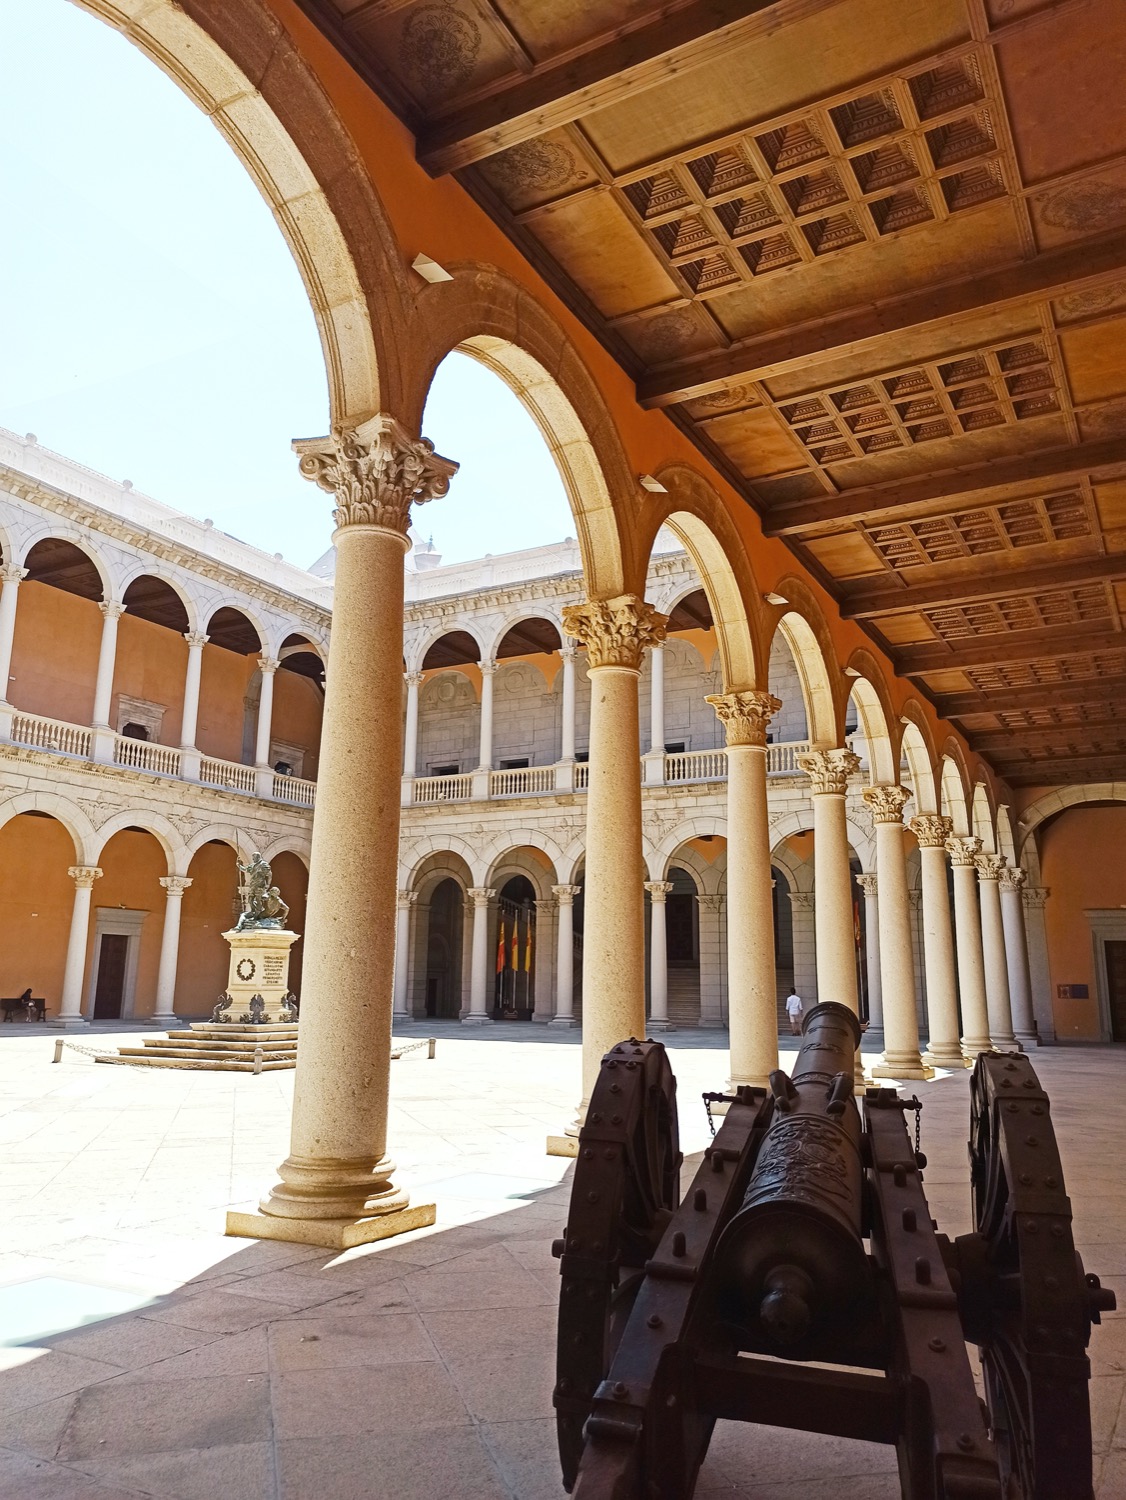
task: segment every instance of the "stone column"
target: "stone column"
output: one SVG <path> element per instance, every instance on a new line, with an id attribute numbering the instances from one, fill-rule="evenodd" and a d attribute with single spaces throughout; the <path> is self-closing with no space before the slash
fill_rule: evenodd
<path id="1" fill-rule="evenodd" d="M 572 762 L 575 757 L 576 715 L 576 699 L 575 672 L 577 649 L 573 642 L 564 642 L 561 648 L 562 668 L 563 673 L 561 715 L 561 761 Z"/>
<path id="2" fill-rule="evenodd" d="M 651 652 L 650 707 L 650 747 L 645 759 L 644 771 L 646 784 L 663 784 L 665 777 L 665 740 L 664 685 L 665 647 L 663 641 L 654 644 Z"/>
<path id="3" fill-rule="evenodd" d="M 9 683 L 19 584 L 27 575 L 28 570 L 13 563 L 0 567 L 0 579 L 2 583 L 0 590 L 0 702 L 9 703 Z"/>
<path id="4" fill-rule="evenodd" d="M 123 603 L 113 600 L 104 600 L 97 605 L 103 616 L 103 620 L 94 698 L 93 716 L 93 727 L 98 728 L 109 727 L 109 721 L 116 656 L 118 622 L 126 608 Z"/>
<path id="5" fill-rule="evenodd" d="M 273 794 L 273 770 L 270 761 L 274 682 L 280 663 L 277 659 L 262 657 L 257 660 L 261 675 L 261 688 L 257 715 L 255 759 L 256 775 L 256 793 L 259 797 L 270 798 Z"/>
<path id="6" fill-rule="evenodd" d="M 165 910 L 158 969 L 153 1024 L 168 1029 L 180 1024 L 174 1010 L 177 975 L 182 897 L 185 890 L 192 886 L 192 878 L 173 876 L 160 878 L 160 884 L 166 892 Z"/>
<path id="7" fill-rule="evenodd" d="M 410 913 L 419 900 L 418 892 L 400 889 L 397 893 L 397 903 L 393 1016 L 406 1019 L 408 1015 L 410 940 Z"/>
<path id="8" fill-rule="evenodd" d="M 815 921 L 816 904 L 813 892 L 791 891 L 789 895 L 791 910 L 794 956 L 794 988 L 806 1003 L 806 1008 L 817 1002 L 816 950 Z"/>
<path id="9" fill-rule="evenodd" d="M 871 813 L 875 830 L 879 893 L 880 964 L 884 1006 L 884 1061 L 872 1069 L 873 1077 L 908 1078 L 929 1078 L 934 1072 L 923 1064 L 920 1053 L 917 1003 L 903 833 L 903 810 L 911 795 L 898 785 L 878 785 L 865 788 L 862 796 Z"/>
<path id="10" fill-rule="evenodd" d="M 490 951 L 488 927 L 489 903 L 496 893 L 492 888 L 470 888 L 467 893 L 473 904 L 470 1003 L 469 1012 L 462 1017 L 462 1024 L 481 1025 L 491 1024 L 492 1019 L 489 1013 L 489 967 Z"/>
<path id="11" fill-rule="evenodd" d="M 727 960 L 731 1090 L 742 1084 L 762 1085 L 778 1064 L 777 987 L 772 895 L 771 854 L 766 778 L 766 732 L 771 719 L 783 705 L 767 691 L 742 691 L 707 698 L 725 728 L 728 772 L 727 791 Z"/>
<path id="12" fill-rule="evenodd" d="M 64 1028 L 78 1028 L 88 1024 L 88 1019 L 82 1015 L 83 983 L 85 972 L 93 884 L 103 873 L 100 868 L 92 866 L 73 866 L 68 868 L 68 875 L 75 881 L 75 892 L 68 941 L 60 1006 L 57 1024 Z"/>
<path id="13" fill-rule="evenodd" d="M 402 775 L 406 779 L 414 779 L 417 775 L 417 756 L 419 713 L 419 690 L 424 674 L 420 671 L 406 672 L 407 696 Z"/>
<path id="14" fill-rule="evenodd" d="M 1027 878 L 1026 872 L 1018 867 L 1006 866 L 1000 873 L 1000 899 L 1006 954 L 1013 1029 L 1016 1041 L 1023 1047 L 1039 1044 L 1032 1004 L 1031 975 L 1022 894 Z"/>
<path id="15" fill-rule="evenodd" d="M 953 827 L 951 818 L 933 814 L 915 816 L 911 824 L 920 851 L 921 873 L 923 941 L 929 1038 L 924 1060 L 937 1067 L 960 1068 L 966 1062 L 961 1051 L 953 937 L 946 869 L 946 849 Z"/>
<path id="16" fill-rule="evenodd" d="M 1014 1049 L 1017 1045 L 1013 1029 L 1006 948 L 999 889 L 999 877 L 1005 865 L 1005 857 L 993 854 L 979 854 L 976 861 L 979 882 L 983 955 L 990 1035 L 995 1050 Z"/>
<path id="17" fill-rule="evenodd" d="M 493 745 L 493 683 L 497 662 L 490 660 L 477 663 L 482 675 L 480 719 L 479 770 L 489 771 L 492 767 Z"/>
<path id="18" fill-rule="evenodd" d="M 1049 1043 L 1055 1041 L 1055 1029 L 1044 908 L 1051 893 L 1049 888 L 1025 886 L 1021 893 L 1025 919 L 1025 930 L 1030 968 L 1033 1011 L 1038 1043 Z"/>
<path id="19" fill-rule="evenodd" d="M 554 961 L 557 902 L 553 896 L 535 900 L 535 938 L 532 973 L 534 988 L 533 1023 L 549 1024 L 554 1016 L 555 993 Z"/>
<path id="20" fill-rule="evenodd" d="M 584 952 L 583 957 L 583 1088 L 580 1123 L 604 1054 L 624 1038 L 644 1035 L 645 1021 L 643 879 L 638 686 L 643 650 L 663 639 L 666 618 L 636 596 L 628 595 L 564 608 L 563 627 L 586 647 L 591 688 L 589 789 L 587 800 Z"/>
<path id="21" fill-rule="evenodd" d="M 404 562 L 411 505 L 446 493 L 457 466 L 436 455 L 430 442 L 414 438 L 392 417 L 381 413 L 354 429 L 336 429 L 330 438 L 297 442 L 302 474 L 336 497 L 336 565 L 331 658 L 327 681 L 307 909 L 300 1044 L 295 1082 L 290 1152 L 260 1215 L 231 1214 L 227 1232 L 343 1248 L 434 1222 L 433 1205 L 408 1206 L 408 1194 L 393 1181 L 394 1165 L 386 1153 L 398 867 L 401 682 L 403 647 Z"/>
<path id="22" fill-rule="evenodd" d="M 557 1027 L 571 1028 L 576 1024 L 573 1013 L 574 974 L 573 969 L 573 902 L 581 888 L 575 885 L 556 885 L 551 888 L 558 902 L 555 1014 L 550 1024 Z"/>
<path id="23" fill-rule="evenodd" d="M 726 896 L 716 893 L 698 893 L 696 897 L 699 947 L 699 1027 L 706 1029 L 721 1029 L 724 1025 L 723 1002 L 723 933 Z"/>
<path id="24" fill-rule="evenodd" d="M 868 1003 L 869 1037 L 883 1036 L 882 981 L 880 963 L 879 913 L 878 877 L 876 873 L 865 873 L 856 878 L 865 899 L 865 925 L 866 967 L 868 987 Z"/>
<path id="25" fill-rule="evenodd" d="M 668 1011 L 667 935 L 666 926 L 666 898 L 673 888 L 672 882 L 666 881 L 645 882 L 645 888 L 651 895 L 650 924 L 650 996 L 648 1030 L 651 1034 L 669 1030 Z"/>
<path id="26" fill-rule="evenodd" d="M 974 837 L 950 837 L 946 845 L 953 869 L 957 967 L 962 1019 L 962 1051 L 971 1064 L 978 1052 L 990 1050 L 990 1042 L 981 931 L 981 915 L 977 889 L 976 858 L 982 842 Z"/>
<path id="27" fill-rule="evenodd" d="M 184 638 L 189 648 L 185 676 L 181 730 L 181 777 L 193 780 L 199 780 L 201 758 L 196 746 L 198 727 L 198 715 L 201 685 L 202 653 L 209 638 L 204 632 L 186 632 Z"/>
<path id="28" fill-rule="evenodd" d="M 841 1002 L 858 1014 L 854 921 L 845 800 L 849 776 L 859 768 L 859 759 L 851 750 L 814 750 L 796 756 L 797 766 L 811 778 L 814 828 L 816 966 L 818 1000 Z M 884 974 L 885 1012 L 890 976 Z"/>

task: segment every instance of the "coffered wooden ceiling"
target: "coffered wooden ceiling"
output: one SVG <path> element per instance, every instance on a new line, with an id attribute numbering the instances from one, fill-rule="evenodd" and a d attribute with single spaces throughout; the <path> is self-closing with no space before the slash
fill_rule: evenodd
<path id="1" fill-rule="evenodd" d="M 301 0 L 305 10 L 416 134 L 420 163 L 434 175 L 453 171 L 636 379 L 642 404 L 666 409 L 781 537 L 1013 786 L 1126 777 L 1126 87 L 1126 6 L 1118 0 L 598 0 Z"/>

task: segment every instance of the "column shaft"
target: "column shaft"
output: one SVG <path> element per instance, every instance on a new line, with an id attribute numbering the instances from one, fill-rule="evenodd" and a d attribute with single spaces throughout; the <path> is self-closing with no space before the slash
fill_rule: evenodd
<path id="1" fill-rule="evenodd" d="M 183 892 L 193 884 L 191 879 L 183 877 L 164 877 L 159 881 L 166 894 L 164 921 L 159 959 L 153 1023 L 167 1028 L 176 1026 L 178 1019 L 175 1013 L 175 995 L 177 979 L 180 930 Z"/>
<path id="2" fill-rule="evenodd" d="M 399 890 L 397 901 L 393 1015 L 406 1018 L 408 1012 L 410 921 L 410 912 L 417 899 L 417 893 Z"/>
<path id="3" fill-rule="evenodd" d="M 882 977 L 880 962 L 880 949 L 878 876 L 874 872 L 860 875 L 857 879 L 865 897 L 865 944 L 869 1033 L 883 1035 Z"/>
<path id="4" fill-rule="evenodd" d="M 575 1024 L 573 1014 L 574 970 L 573 961 L 573 900 L 580 890 L 578 886 L 559 885 L 552 888 L 558 902 L 555 1014 L 550 1024 L 563 1027 L 571 1027 Z"/>
<path id="5" fill-rule="evenodd" d="M 831 1000 L 845 1004 L 858 1014 L 854 918 L 845 801 L 848 775 L 858 769 L 859 759 L 849 750 L 817 751 L 798 756 L 798 766 L 812 777 L 814 834 L 816 968 L 819 1003 Z M 885 975 L 885 1014 L 888 987 Z"/>
<path id="6" fill-rule="evenodd" d="M 982 942 L 990 1036 L 994 1048 L 998 1050 L 1013 1049 L 1016 1045 L 1013 1027 L 1009 988 L 1007 959 L 999 890 L 999 875 L 1004 862 L 1001 856 L 979 855 L 977 861 L 980 891 Z"/>
<path id="7" fill-rule="evenodd" d="M 73 1027 L 88 1024 L 82 1014 L 83 982 L 85 973 L 93 883 L 103 874 L 99 868 L 91 866 L 72 866 L 67 872 L 76 883 L 68 941 L 58 1021 L 63 1027 Z"/>
<path id="8" fill-rule="evenodd" d="M 184 635 L 188 645 L 188 655 L 186 667 L 181 728 L 181 748 L 187 750 L 195 750 L 198 728 L 198 714 L 201 684 L 202 651 L 209 637 L 199 632 L 189 632 Z"/>
<path id="9" fill-rule="evenodd" d="M 493 681 L 496 662 L 478 662 L 482 675 L 480 719 L 479 770 L 488 770 L 492 767 L 493 744 Z"/>
<path id="10" fill-rule="evenodd" d="M 92 720 L 94 728 L 105 728 L 109 726 L 109 722 L 116 657 L 118 622 L 125 609 L 125 605 L 113 600 L 106 600 L 98 604 L 103 616 Z"/>
<path id="11" fill-rule="evenodd" d="M 1000 895 L 1008 974 L 1013 1030 L 1017 1042 L 1026 1047 L 1039 1044 L 1032 1000 L 1031 972 L 1022 893 L 1027 878 L 1024 869 L 1008 867 L 1000 873 Z"/>
<path id="12" fill-rule="evenodd" d="M 423 674 L 419 672 L 410 672 L 406 674 L 407 690 L 406 716 L 402 773 L 404 777 L 413 778 L 417 776 L 417 755 L 419 712 L 419 689 Z"/>
<path id="13" fill-rule="evenodd" d="M 964 1055 L 969 1059 L 990 1048 L 990 1041 L 981 932 L 981 916 L 974 860 L 981 841 L 971 837 L 953 837 L 946 841 L 953 868 L 956 950 L 962 1019 L 962 1047 Z"/>
<path id="14" fill-rule="evenodd" d="M 655 1032 L 668 1030 L 668 986 L 667 951 L 666 897 L 672 889 L 671 881 L 646 882 L 645 887 L 651 894 L 650 921 L 650 979 L 649 1032 Z"/>
<path id="15" fill-rule="evenodd" d="M 650 751 L 654 754 L 663 756 L 665 747 L 665 711 L 664 693 L 665 673 L 665 647 L 662 642 L 654 646 L 650 654 L 651 672 L 650 729 Z"/>
<path id="16" fill-rule="evenodd" d="M 10 564 L 0 568 L 2 583 L 0 590 L 0 702 L 9 702 L 9 684 L 15 625 L 19 584 L 26 576 L 27 570 L 16 565 Z"/>
<path id="17" fill-rule="evenodd" d="M 896 785 L 866 787 L 863 796 L 872 812 L 875 830 L 879 893 L 880 964 L 884 1020 L 884 1062 L 873 1069 L 873 1076 L 919 1078 L 932 1076 L 920 1057 L 917 1004 L 904 846 L 902 813 L 909 794 Z"/>
<path id="18" fill-rule="evenodd" d="M 273 705 L 274 681 L 280 662 L 270 658 L 260 658 L 258 663 L 261 671 L 261 688 L 257 715 L 255 763 L 259 769 L 267 768 L 271 765 L 270 753 Z"/>
<path id="19" fill-rule="evenodd" d="M 921 866 L 923 939 L 929 1032 L 926 1060 L 938 1067 L 961 1067 L 964 1061 L 960 1041 L 954 947 L 946 869 L 945 844 L 952 826 L 948 818 L 926 815 L 915 818 L 912 824 L 919 846 Z"/>
<path id="20" fill-rule="evenodd" d="M 495 893 L 491 888 L 473 888 L 467 892 L 473 904 L 473 916 L 471 962 L 470 1007 L 468 1012 L 462 1019 L 464 1024 L 492 1024 L 489 1012 L 489 952 L 488 929 L 489 902 Z"/>
<path id="21" fill-rule="evenodd" d="M 561 760 L 565 762 L 573 761 L 575 756 L 576 707 L 575 674 L 576 650 L 573 645 L 565 643 L 561 650 L 563 669 L 561 716 Z"/>

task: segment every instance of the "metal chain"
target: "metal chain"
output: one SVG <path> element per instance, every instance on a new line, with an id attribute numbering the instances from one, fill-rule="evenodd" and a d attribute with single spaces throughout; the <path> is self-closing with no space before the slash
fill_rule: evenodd
<path id="1" fill-rule="evenodd" d="M 392 1053 L 392 1058 L 398 1058 L 408 1052 L 416 1050 L 420 1050 L 429 1046 L 429 1039 L 419 1042 L 397 1046 L 393 1044 Z"/>

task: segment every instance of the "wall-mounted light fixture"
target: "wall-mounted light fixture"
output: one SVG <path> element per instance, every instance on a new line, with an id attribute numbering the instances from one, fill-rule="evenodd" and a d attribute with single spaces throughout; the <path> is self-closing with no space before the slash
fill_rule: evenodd
<path id="1" fill-rule="evenodd" d="M 455 278 L 432 258 L 421 252 L 412 261 L 412 268 L 428 283 L 450 282 Z"/>
<path id="2" fill-rule="evenodd" d="M 639 476 L 639 482 L 645 490 L 654 493 L 668 493 L 667 488 L 658 480 L 653 476 L 649 474 L 643 474 Z"/>

